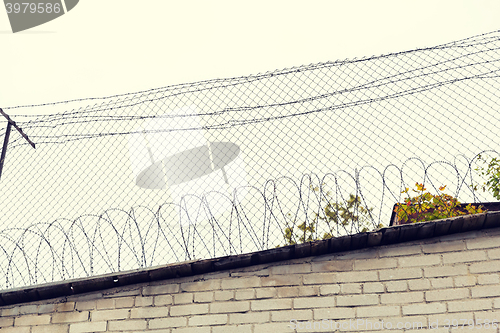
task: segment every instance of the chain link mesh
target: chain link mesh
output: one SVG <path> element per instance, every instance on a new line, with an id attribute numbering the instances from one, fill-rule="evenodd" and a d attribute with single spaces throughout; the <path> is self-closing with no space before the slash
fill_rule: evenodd
<path id="1" fill-rule="evenodd" d="M 490 193 L 473 191 L 469 185 L 484 181 L 475 170 L 479 153 L 498 156 L 500 113 L 500 31 L 433 47 L 374 57 L 309 65 L 256 75 L 191 83 L 102 98 L 91 98 L 47 104 L 3 108 L 38 146 L 34 151 L 15 130 L 11 135 L 1 181 L 2 188 L 0 246 L 0 275 L 3 289 L 139 268 L 193 259 L 209 258 L 267 249 L 286 244 L 286 232 L 306 221 L 316 221 L 315 235 L 320 238 L 325 232 L 337 236 L 388 225 L 393 205 L 402 200 L 401 190 L 418 182 L 428 184 L 431 190 L 446 184 L 449 192 L 464 202 L 491 201 Z M 325 202 L 335 202 L 339 207 L 348 205 L 352 194 L 359 199 L 353 210 L 369 209 L 365 221 L 333 225 L 326 224 Z M 35 117 L 16 114 L 20 109 L 30 111 Z"/>

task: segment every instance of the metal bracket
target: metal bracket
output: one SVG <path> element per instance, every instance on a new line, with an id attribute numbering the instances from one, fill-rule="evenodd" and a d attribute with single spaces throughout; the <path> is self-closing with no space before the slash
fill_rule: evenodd
<path id="1" fill-rule="evenodd" d="M 10 134 L 11 130 L 11 127 L 14 126 L 19 133 L 26 139 L 35 150 L 35 145 L 22 130 L 13 120 L 11 120 L 9 116 L 0 108 L 0 113 L 6 118 L 8 122 L 6 132 L 5 134 L 3 146 L 0 158 L 0 179 L 1 177 L 4 163 L 8 144 Z"/>

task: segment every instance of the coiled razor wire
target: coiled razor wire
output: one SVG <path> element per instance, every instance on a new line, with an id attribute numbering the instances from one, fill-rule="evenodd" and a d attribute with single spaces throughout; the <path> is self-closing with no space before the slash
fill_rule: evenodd
<path id="1" fill-rule="evenodd" d="M 324 232 L 336 236 L 360 232 L 362 226 L 355 223 L 329 226 L 324 223 L 326 203 L 347 207 L 351 194 L 361 199 L 353 208 L 355 213 L 367 207 L 370 228 L 388 224 L 393 205 L 404 199 L 400 191 L 419 182 L 436 192 L 442 185 L 462 202 L 493 201 L 490 193 L 472 190 L 472 186 L 486 181 L 477 171 L 479 155 L 496 157 L 499 150 L 498 126 L 500 122 L 500 30 L 439 46 L 367 58 L 324 63 L 241 77 L 196 82 L 101 98 L 91 98 L 27 106 L 2 107 L 38 146 L 34 152 L 17 133 L 12 132 L 1 182 L 0 276 L 3 288 L 9 288 L 152 266 L 198 258 L 209 258 L 261 250 L 285 244 L 285 228 L 297 229 L 303 222 L 318 223 L 313 236 L 320 239 Z M 29 110 L 34 116 L 15 115 L 20 110 Z"/>

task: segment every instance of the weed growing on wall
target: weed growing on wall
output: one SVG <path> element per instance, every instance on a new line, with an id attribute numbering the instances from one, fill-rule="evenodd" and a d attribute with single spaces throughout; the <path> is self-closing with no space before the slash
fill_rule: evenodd
<path id="1" fill-rule="evenodd" d="M 360 196 L 350 194 L 348 199 L 342 204 L 333 200 L 331 192 L 327 192 L 325 196 L 321 200 L 322 206 L 320 214 L 314 212 L 314 217 L 308 222 L 307 220 L 297 225 L 287 226 L 283 231 L 285 245 L 292 245 L 312 241 L 331 238 L 340 231 L 352 228 L 358 232 L 365 232 L 374 228 L 372 214 L 373 208 L 368 208 L 362 205 Z M 319 227 L 323 230 L 328 230 L 321 235 L 318 231 Z M 310 187 L 317 193 L 320 191 L 318 187 Z M 382 225 L 378 225 L 375 227 L 382 227 Z M 287 216 L 291 217 L 290 212 Z"/>
<path id="2" fill-rule="evenodd" d="M 482 176 L 487 178 L 487 181 L 481 185 L 476 185 L 471 186 L 476 192 L 480 186 L 483 190 L 484 193 L 488 189 L 496 199 L 500 201 L 500 159 L 494 158 L 489 159 L 483 155 L 478 155 L 478 161 L 482 162 L 482 165 L 477 167 L 475 170 Z"/>
<path id="3" fill-rule="evenodd" d="M 402 193 L 408 196 L 404 203 L 396 205 L 395 210 L 397 220 L 403 223 L 413 223 L 447 218 L 471 214 L 476 214 L 485 212 L 484 206 L 476 206 L 469 204 L 464 208 L 461 207 L 458 199 L 450 195 L 444 193 L 446 186 L 439 187 L 440 194 L 434 195 L 428 192 L 423 184 L 416 183 L 416 189 L 411 189 L 416 195 L 410 196 L 409 188 L 406 188 Z"/>

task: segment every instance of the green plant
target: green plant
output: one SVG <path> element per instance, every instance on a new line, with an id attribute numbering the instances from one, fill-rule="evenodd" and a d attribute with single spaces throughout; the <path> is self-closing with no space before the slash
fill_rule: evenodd
<path id="1" fill-rule="evenodd" d="M 373 209 L 362 206 L 360 197 L 350 194 L 349 198 L 344 204 L 340 204 L 334 201 L 330 192 L 326 192 L 326 198 L 321 198 L 322 208 L 322 214 L 314 213 L 314 218 L 309 222 L 305 221 L 300 224 L 287 227 L 283 230 L 285 245 L 290 245 L 334 237 L 335 231 L 342 227 L 346 228 L 352 224 L 359 232 L 365 232 L 373 228 L 372 219 L 370 215 Z M 321 220 L 325 225 L 327 232 L 324 232 L 322 236 L 318 236 L 317 229 Z M 312 188 L 316 192 L 320 192 L 318 187 Z M 291 213 L 287 215 L 291 218 Z M 376 227 L 382 227 L 381 224 Z"/>
<path id="2" fill-rule="evenodd" d="M 483 192 L 485 192 L 487 188 L 493 195 L 497 200 L 500 200 L 500 159 L 493 158 L 488 162 L 486 157 L 478 154 L 478 161 L 481 161 L 483 165 L 477 167 L 475 170 L 479 172 L 483 176 L 489 177 L 488 179 L 482 186 Z M 472 185 L 473 188 L 476 192 L 478 189 L 478 185 Z"/>
<path id="3" fill-rule="evenodd" d="M 408 197 L 405 201 L 405 203 L 396 205 L 395 209 L 397 220 L 407 224 L 408 220 L 411 223 L 426 221 L 471 214 L 475 214 L 485 212 L 484 207 L 480 206 L 477 207 L 471 204 L 467 205 L 464 209 L 460 206 L 460 202 L 454 197 L 444 193 L 446 186 L 442 186 L 439 188 L 440 194 L 436 195 L 426 192 L 426 188 L 422 184 L 416 183 L 416 189 L 411 190 L 418 194 L 412 197 Z M 409 194 L 409 187 L 400 193 Z"/>

